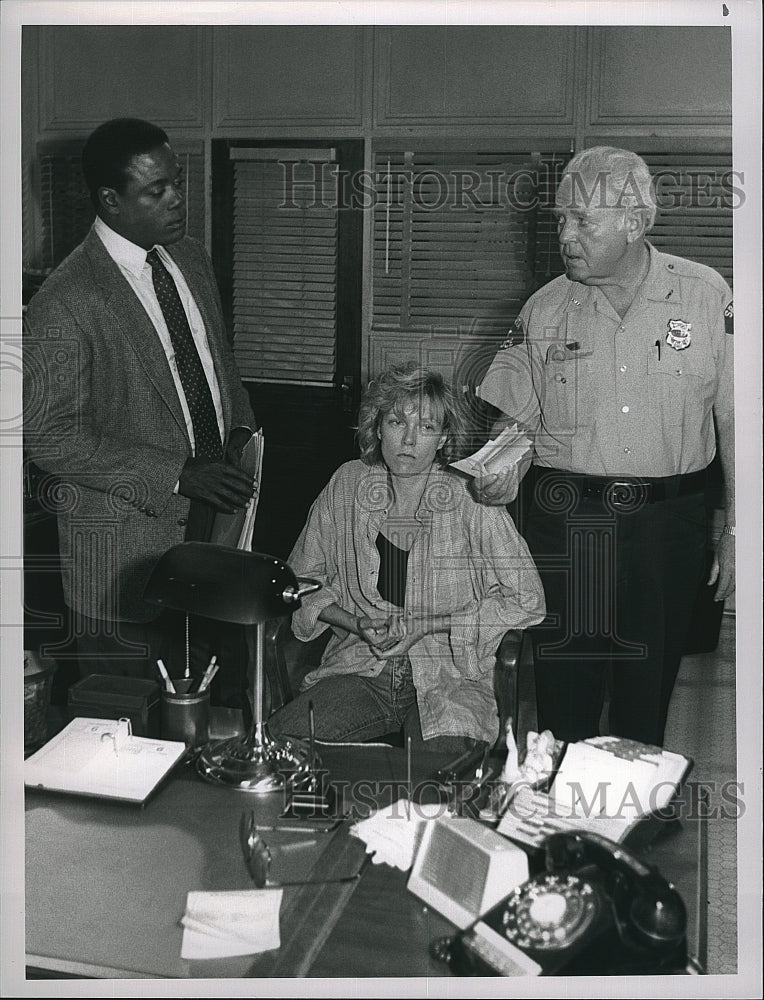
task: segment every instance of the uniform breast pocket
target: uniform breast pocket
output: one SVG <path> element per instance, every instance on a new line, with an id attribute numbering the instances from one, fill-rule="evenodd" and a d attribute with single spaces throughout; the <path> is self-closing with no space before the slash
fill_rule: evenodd
<path id="1" fill-rule="evenodd" d="M 656 401 L 665 400 L 673 401 L 675 405 L 682 401 L 693 401 L 704 402 L 713 400 L 716 381 L 716 373 L 711 360 L 699 352 L 677 351 L 662 343 L 659 350 L 658 345 L 651 349 L 648 355 L 648 377 L 651 395 Z"/>

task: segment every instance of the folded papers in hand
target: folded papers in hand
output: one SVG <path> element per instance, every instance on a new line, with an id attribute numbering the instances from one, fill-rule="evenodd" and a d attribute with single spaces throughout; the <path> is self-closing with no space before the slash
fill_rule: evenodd
<path id="1" fill-rule="evenodd" d="M 253 954 L 280 948 L 279 916 L 283 889 L 262 889 L 237 891 L 192 891 L 188 893 L 185 913 L 181 920 L 184 928 L 181 955 L 182 959 L 209 959 Z"/>
<path id="2" fill-rule="evenodd" d="M 439 803 L 425 804 L 399 799 L 352 826 L 350 832 L 366 843 L 366 853 L 372 854 L 372 863 L 377 864 L 384 863 L 405 871 L 411 868 L 417 849 L 422 837 L 425 822 L 434 819 L 443 812 L 443 806 Z"/>
<path id="3" fill-rule="evenodd" d="M 471 476 L 480 476 L 504 472 L 528 454 L 532 445 L 531 439 L 514 423 L 508 426 L 494 439 L 489 441 L 473 455 L 458 461 L 450 463 L 453 467 Z"/>

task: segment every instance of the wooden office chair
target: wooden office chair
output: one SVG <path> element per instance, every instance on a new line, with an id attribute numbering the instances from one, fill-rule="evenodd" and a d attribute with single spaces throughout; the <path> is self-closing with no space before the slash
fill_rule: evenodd
<path id="1" fill-rule="evenodd" d="M 292 632 L 290 619 L 279 619 L 266 623 L 266 717 L 291 700 L 299 689 L 305 675 L 320 664 L 321 657 L 331 635 L 331 629 L 326 629 L 322 635 L 308 643 L 300 642 Z M 506 745 L 506 723 L 511 717 L 514 733 L 517 738 L 519 706 L 519 669 L 524 634 L 519 630 L 509 630 L 503 637 L 497 651 L 494 673 L 494 691 L 499 712 L 500 730 L 494 749 L 503 749 Z"/>

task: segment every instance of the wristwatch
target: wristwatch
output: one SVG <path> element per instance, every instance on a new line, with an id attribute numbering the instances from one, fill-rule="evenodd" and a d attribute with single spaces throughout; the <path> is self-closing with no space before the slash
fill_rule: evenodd
<path id="1" fill-rule="evenodd" d="M 722 529 L 722 533 L 728 535 L 735 536 L 735 525 L 729 525 L 725 524 Z"/>

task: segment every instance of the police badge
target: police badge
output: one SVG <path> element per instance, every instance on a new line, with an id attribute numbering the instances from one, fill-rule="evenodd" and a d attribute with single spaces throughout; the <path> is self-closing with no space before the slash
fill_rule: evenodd
<path id="1" fill-rule="evenodd" d="M 668 332 L 666 336 L 666 343 L 672 348 L 678 351 L 683 350 L 689 347 L 691 342 L 691 323 L 681 320 L 672 320 L 668 320 Z"/>

